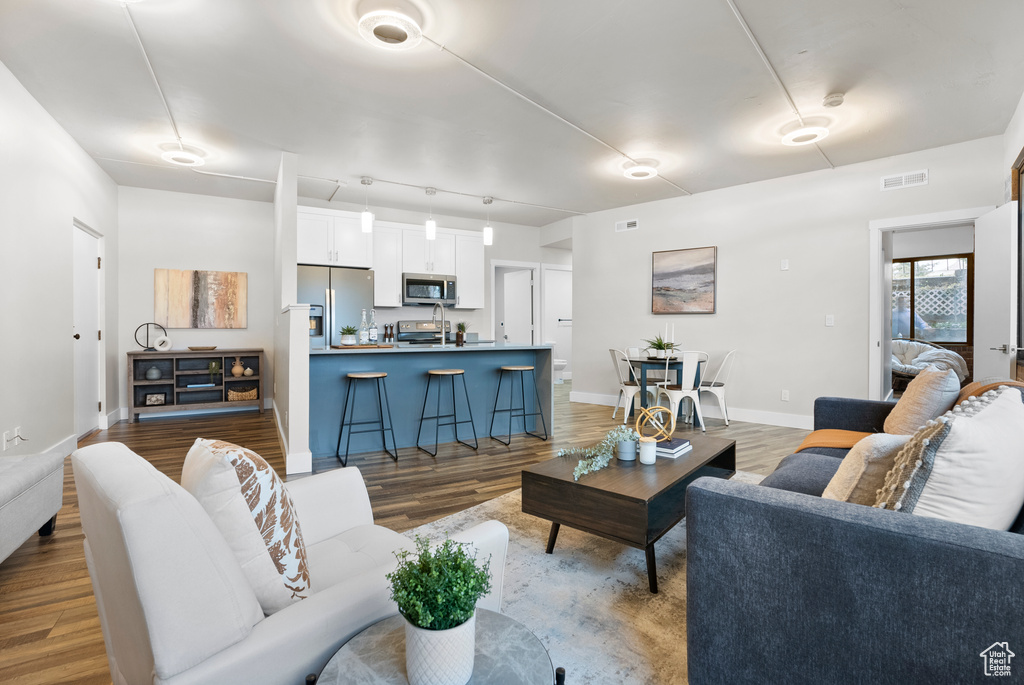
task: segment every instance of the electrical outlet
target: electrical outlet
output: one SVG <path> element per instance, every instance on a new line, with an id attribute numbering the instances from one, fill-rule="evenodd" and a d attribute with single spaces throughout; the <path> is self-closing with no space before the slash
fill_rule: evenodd
<path id="1" fill-rule="evenodd" d="M 781 401 L 790 401 L 790 395 L 789 390 L 785 389 L 784 389 L 782 390 L 781 391 Z"/>
<path id="2" fill-rule="evenodd" d="M 14 446 L 18 446 L 23 439 L 20 434 L 21 432 L 21 426 L 16 426 L 13 432 L 14 434 Z"/>
<path id="3" fill-rule="evenodd" d="M 3 434 L 3 440 L 2 451 L 6 451 L 8 447 L 8 443 L 11 438 L 11 432 L 6 430 Z"/>
<path id="4" fill-rule="evenodd" d="M 780 270 L 785 271 L 789 270 L 789 260 L 787 259 L 782 259 L 780 265 Z"/>
<path id="5" fill-rule="evenodd" d="M 835 325 L 835 316 L 831 314 L 827 314 L 825 317 L 825 327 L 831 327 Z"/>

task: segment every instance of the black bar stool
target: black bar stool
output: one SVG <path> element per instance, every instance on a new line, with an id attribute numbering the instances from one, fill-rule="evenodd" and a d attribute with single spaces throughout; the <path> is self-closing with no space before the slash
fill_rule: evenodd
<path id="1" fill-rule="evenodd" d="M 472 417 L 471 405 L 465 379 L 464 369 L 433 369 L 428 371 L 428 381 L 423 404 L 417 436 L 417 447 L 435 457 L 437 453 L 439 426 L 454 426 L 454 434 L 456 441 L 474 449 L 478 449 L 478 442 Z M 469 413 L 469 419 L 458 420 L 457 401 L 455 390 L 455 376 L 461 377 L 463 382 L 464 395 Z M 420 445 L 420 435 L 425 421 L 435 420 L 435 432 L 434 451 L 431 452 Z M 451 394 L 453 405 L 451 414 L 440 414 L 441 408 L 441 391 L 444 376 L 451 379 Z M 425 414 L 431 382 L 435 378 L 437 378 L 437 400 L 435 413 L 432 417 Z M 472 444 L 459 439 L 457 425 L 469 423 L 473 432 L 474 443 Z M 450 421 L 444 422 L 440 419 L 453 419 Z"/>
<path id="2" fill-rule="evenodd" d="M 499 383 L 496 393 L 490 429 L 490 437 L 506 445 L 510 444 L 513 417 L 522 417 L 524 422 L 524 432 L 528 435 L 544 440 L 549 439 L 536 380 L 534 366 L 524 365 L 507 365 L 500 367 Z M 527 413 L 525 409 L 525 383 L 524 374 L 528 370 L 533 378 L 535 394 L 537 401 L 537 411 Z M 500 412 L 509 412 L 509 427 L 506 440 L 502 440 L 494 435 L 493 431 L 495 415 Z M 510 376 L 509 407 L 504 409 L 498 409 L 497 405 L 501 394 L 501 386 L 506 373 Z M 539 416 L 544 430 L 543 436 L 528 431 L 526 419 L 531 416 Z M 517 372 L 520 378 L 521 394 L 521 407 L 514 407 L 514 380 Z"/>
<path id="3" fill-rule="evenodd" d="M 347 373 L 348 383 L 343 407 L 341 427 L 336 456 L 341 461 L 343 466 L 347 466 L 350 442 L 352 435 L 357 433 L 380 432 L 384 450 L 397 462 L 397 446 L 393 431 L 393 423 L 391 418 L 385 380 L 387 376 L 386 372 L 371 371 Z M 378 408 L 377 419 L 354 421 L 357 382 L 363 380 L 376 380 L 377 404 Z M 344 436 L 346 425 L 349 429 L 344 458 L 341 454 L 341 443 Z M 387 449 L 385 432 L 390 432 L 394 451 Z M 378 428 L 368 428 L 354 431 L 353 426 L 373 424 Z M 347 415 L 350 403 L 352 407 L 351 416 Z M 384 416 L 385 410 L 387 414 L 387 425 L 385 425 Z"/>

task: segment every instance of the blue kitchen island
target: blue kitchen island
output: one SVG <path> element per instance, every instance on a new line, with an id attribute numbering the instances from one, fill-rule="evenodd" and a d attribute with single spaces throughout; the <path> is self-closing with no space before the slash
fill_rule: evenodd
<path id="1" fill-rule="evenodd" d="M 334 457 L 337 448 L 348 372 L 387 371 L 386 385 L 398 450 L 415 449 L 429 369 L 463 369 L 477 435 L 481 445 L 490 440 L 489 433 L 500 367 L 506 365 L 531 365 L 535 367 L 538 391 L 549 436 L 553 432 L 552 347 L 488 344 L 438 347 L 400 344 L 396 347 L 379 349 L 335 349 L 310 352 L 310 419 L 309 446 L 314 458 Z M 373 381 L 359 381 L 355 421 L 376 418 L 377 400 Z M 379 432 L 352 435 L 349 455 L 383 451 Z M 529 418 L 525 429 L 521 418 L 513 421 L 512 433 L 542 432 L 537 418 Z M 441 413 L 451 413 L 450 382 L 444 378 Z M 528 372 L 526 378 L 526 409 L 533 412 L 536 402 Z M 461 420 L 467 418 L 460 380 L 456 378 L 455 387 Z M 508 413 L 499 413 L 494 432 L 504 436 L 508 426 Z M 435 425 L 430 421 L 424 423 L 423 442 L 432 446 Z M 439 443 L 455 442 L 452 426 L 441 426 Z M 509 374 L 505 375 L 499 409 L 508 406 Z M 459 438 L 472 443 L 469 424 L 459 425 Z M 432 383 L 428 414 L 435 409 L 436 380 Z M 521 401 L 516 381 L 516 402 Z"/>

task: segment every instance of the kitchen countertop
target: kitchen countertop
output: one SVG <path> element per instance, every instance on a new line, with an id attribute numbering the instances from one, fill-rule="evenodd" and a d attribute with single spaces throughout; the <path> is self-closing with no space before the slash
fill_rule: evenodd
<path id="1" fill-rule="evenodd" d="M 468 343 L 462 347 L 458 347 L 453 344 L 448 344 L 444 348 L 433 345 L 402 343 L 396 343 L 395 347 L 389 348 L 334 349 L 309 351 L 311 356 L 326 355 L 382 354 L 408 353 L 412 352 L 421 353 L 454 352 L 492 351 L 496 349 L 509 350 L 534 350 L 551 349 L 551 345 L 525 345 L 503 344 L 495 342 L 487 343 Z"/>

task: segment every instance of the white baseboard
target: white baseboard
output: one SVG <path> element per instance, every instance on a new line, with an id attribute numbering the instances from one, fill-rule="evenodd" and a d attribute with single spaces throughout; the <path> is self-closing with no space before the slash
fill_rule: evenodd
<path id="1" fill-rule="evenodd" d="M 127 417 L 127 407 L 122 408 L 116 408 L 104 416 L 101 416 L 100 429 L 105 430 Z"/>
<path id="2" fill-rule="evenodd" d="M 572 372 L 570 371 L 563 371 L 563 372 L 562 376 L 564 380 L 571 380 L 572 378 Z"/>
<path id="3" fill-rule="evenodd" d="M 69 455 L 77 449 L 77 438 L 75 435 L 71 435 L 59 441 L 48 449 L 44 450 L 43 453 L 55 452 L 65 456 Z"/>
<path id="4" fill-rule="evenodd" d="M 813 417 L 811 416 L 730 407 L 730 420 L 785 427 L 797 428 L 809 430 L 813 430 Z M 618 395 L 572 391 L 570 395 L 570 402 L 601 405 L 611 407 L 615 406 Z M 709 418 L 723 419 L 717 404 L 706 404 L 702 402 L 702 413 Z"/>
<path id="5" fill-rule="evenodd" d="M 286 475 L 291 475 L 308 473 L 312 473 L 312 454 L 309 449 L 293 452 L 289 452 L 288 441 L 281 421 L 284 412 L 279 411 L 275 404 L 273 409 L 278 440 L 281 451 L 285 456 L 285 465 Z"/>

